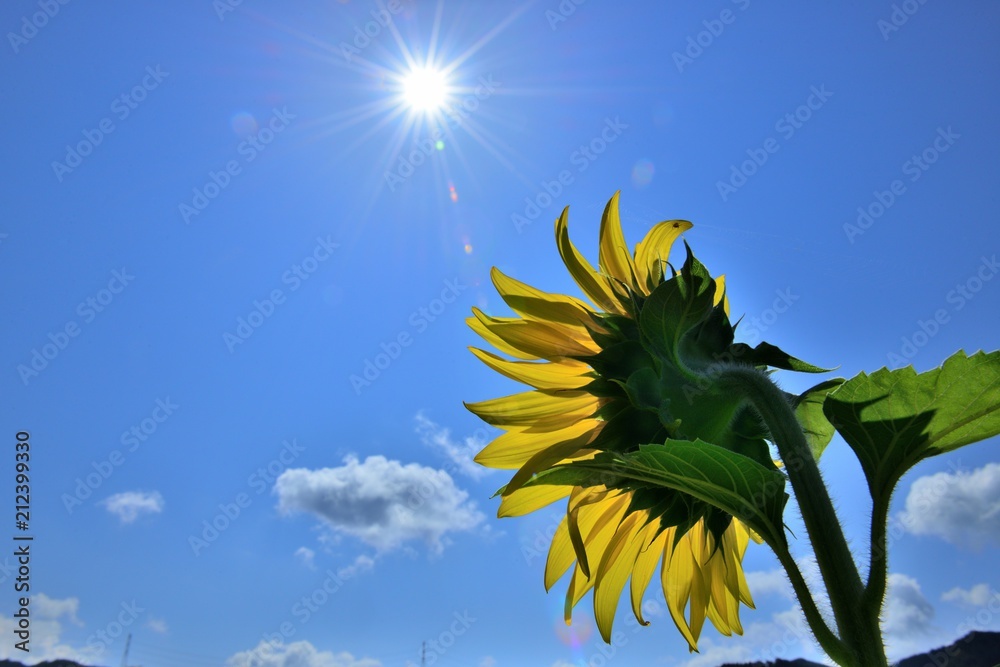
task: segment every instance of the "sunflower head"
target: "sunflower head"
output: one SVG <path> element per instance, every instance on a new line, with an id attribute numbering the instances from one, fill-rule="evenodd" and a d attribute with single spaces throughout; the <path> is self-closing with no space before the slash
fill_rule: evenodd
<path id="1" fill-rule="evenodd" d="M 643 625 L 642 598 L 657 567 L 668 608 L 677 627 L 694 651 L 706 617 L 722 634 L 740 633 L 739 604 L 754 606 L 742 571 L 742 558 L 750 539 L 761 541 L 746 525 L 725 511 L 679 491 L 648 487 L 606 474 L 581 482 L 579 476 L 566 474 L 566 463 L 637 451 L 642 447 L 671 447 L 674 440 L 711 442 L 776 470 L 768 445 L 767 433 L 751 407 L 713 381 L 717 365 L 736 362 L 761 367 L 818 370 L 765 343 L 753 348 L 734 341 L 723 277 L 713 278 L 685 244 L 686 257 L 679 271 L 667 262 L 672 245 L 693 224 L 680 219 L 658 223 L 630 252 L 621 230 L 617 192 L 606 206 L 601 223 L 598 265 L 595 269 L 569 241 L 566 208 L 554 225 L 560 257 L 590 303 L 570 296 L 542 292 L 492 269 L 493 284 L 517 317 L 492 317 L 474 308 L 468 325 L 506 357 L 472 347 L 472 352 L 495 371 L 534 388 L 530 391 L 467 405 L 472 412 L 504 432 L 481 451 L 476 459 L 483 466 L 517 470 L 502 490 L 499 516 L 520 516 L 559 500 L 566 500 L 566 515 L 553 538 L 544 575 L 547 589 L 572 569 L 566 600 L 566 621 L 583 595 L 593 588 L 595 617 L 603 637 L 608 642 L 620 595 L 629 580 L 633 612 Z"/>

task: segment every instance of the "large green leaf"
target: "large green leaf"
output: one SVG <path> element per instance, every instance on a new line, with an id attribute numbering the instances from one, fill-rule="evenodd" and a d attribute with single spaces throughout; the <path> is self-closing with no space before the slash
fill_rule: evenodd
<path id="1" fill-rule="evenodd" d="M 783 473 L 768 468 L 745 456 L 702 441 L 667 440 L 664 444 L 642 445 L 638 452 L 622 455 L 603 454 L 589 460 L 570 463 L 568 467 L 606 473 L 632 481 L 636 488 L 664 487 L 685 493 L 739 518 L 771 545 L 786 547 L 782 518 L 788 495 L 785 491 L 785 477 Z"/>
<path id="2" fill-rule="evenodd" d="M 846 381 L 842 378 L 836 378 L 831 380 L 825 381 L 792 398 L 792 402 L 795 414 L 802 427 L 803 431 L 814 457 L 818 461 L 835 432 L 835 428 L 824 413 L 824 403 L 828 394 L 840 386 Z"/>
<path id="3" fill-rule="evenodd" d="M 917 375 L 912 366 L 891 371 L 884 368 L 871 374 L 861 373 L 827 396 L 824 406 L 826 416 L 856 453 L 866 475 L 873 498 L 884 497 L 905 472 L 921 460 L 1000 434 L 1000 351 L 976 353 L 970 357 L 960 350 L 947 359 L 941 367 Z"/>

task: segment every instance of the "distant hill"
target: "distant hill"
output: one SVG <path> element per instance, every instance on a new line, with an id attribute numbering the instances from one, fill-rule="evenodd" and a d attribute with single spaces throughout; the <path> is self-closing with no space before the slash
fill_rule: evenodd
<path id="1" fill-rule="evenodd" d="M 819 663 L 815 663 L 804 659 L 800 659 L 789 661 L 779 659 L 773 662 L 757 662 L 751 663 L 727 664 L 720 667 L 828 667 Z"/>
<path id="2" fill-rule="evenodd" d="M 1000 667 L 1000 632 L 972 632 L 950 645 L 913 656 L 896 663 L 895 667 L 933 667 L 939 665 L 943 667 Z M 824 667 L 816 663 L 800 659 L 795 661 L 778 660 L 774 662 L 729 663 L 720 667 Z"/>
<path id="3" fill-rule="evenodd" d="M 896 663 L 895 667 L 931 667 L 939 665 L 949 667 L 1000 667 L 1000 632 L 972 632 L 950 645 L 913 656 Z M 719 667 L 824 667 L 826 666 L 802 659 L 789 661 L 780 659 L 774 662 L 728 663 Z M 33 667 L 87 667 L 75 662 L 66 660 L 40 662 Z M 0 659 L 0 667 L 27 667 L 23 663 Z"/>
<path id="4" fill-rule="evenodd" d="M 927 653 L 904 659 L 898 663 L 896 667 L 925 667 L 925 665 L 947 665 L 947 667 L 995 667 L 1000 666 L 1000 633 L 994 632 L 972 632 L 949 646 L 936 649 Z"/>

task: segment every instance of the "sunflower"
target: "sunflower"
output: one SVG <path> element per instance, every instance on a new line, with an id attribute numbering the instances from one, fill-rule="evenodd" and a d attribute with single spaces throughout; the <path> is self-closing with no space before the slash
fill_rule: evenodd
<path id="1" fill-rule="evenodd" d="M 712 385 L 712 366 L 733 359 L 764 369 L 770 366 L 803 370 L 804 365 L 764 342 L 755 349 L 734 341 L 723 277 L 712 278 L 690 252 L 679 272 L 666 263 L 673 243 L 693 224 L 680 219 L 657 223 L 630 253 L 619 219 L 619 192 L 606 206 L 601 223 L 598 268 L 594 269 L 569 240 L 566 208 L 554 225 L 561 260 L 590 301 L 541 291 L 492 269 L 491 277 L 499 293 L 517 317 L 493 317 L 474 308 L 469 327 L 507 357 L 476 348 L 469 349 L 491 369 L 534 388 L 530 391 L 467 405 L 472 412 L 504 432 L 480 452 L 475 460 L 486 467 L 516 470 L 510 482 L 497 493 L 502 496 L 498 516 L 521 516 L 565 499 L 566 513 L 552 539 L 544 574 L 546 590 L 571 572 L 565 603 L 566 623 L 578 601 L 593 588 L 594 615 L 604 640 L 610 642 L 613 619 L 625 585 L 629 583 L 632 609 L 640 625 L 648 625 L 642 614 L 642 598 L 659 566 L 661 589 L 673 621 L 694 652 L 706 618 L 724 635 L 741 634 L 740 605 L 754 606 L 741 563 L 750 540 L 762 541 L 745 523 L 718 508 L 676 490 L 648 487 L 607 476 L 579 485 L 558 474 L 568 463 L 590 460 L 604 453 L 629 453 L 654 443 L 667 447 L 674 438 L 713 443 L 749 457 L 777 471 L 768 446 L 768 434 L 753 409 L 741 399 Z"/>

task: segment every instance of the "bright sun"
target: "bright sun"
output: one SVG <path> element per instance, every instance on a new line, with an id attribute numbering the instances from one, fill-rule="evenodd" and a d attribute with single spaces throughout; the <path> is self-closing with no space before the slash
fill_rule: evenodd
<path id="1" fill-rule="evenodd" d="M 447 97 L 448 87 L 446 77 L 442 72 L 428 68 L 421 68 L 410 71 L 403 80 L 403 97 L 406 103 L 416 111 L 431 112 L 439 110 L 443 105 Z"/>

